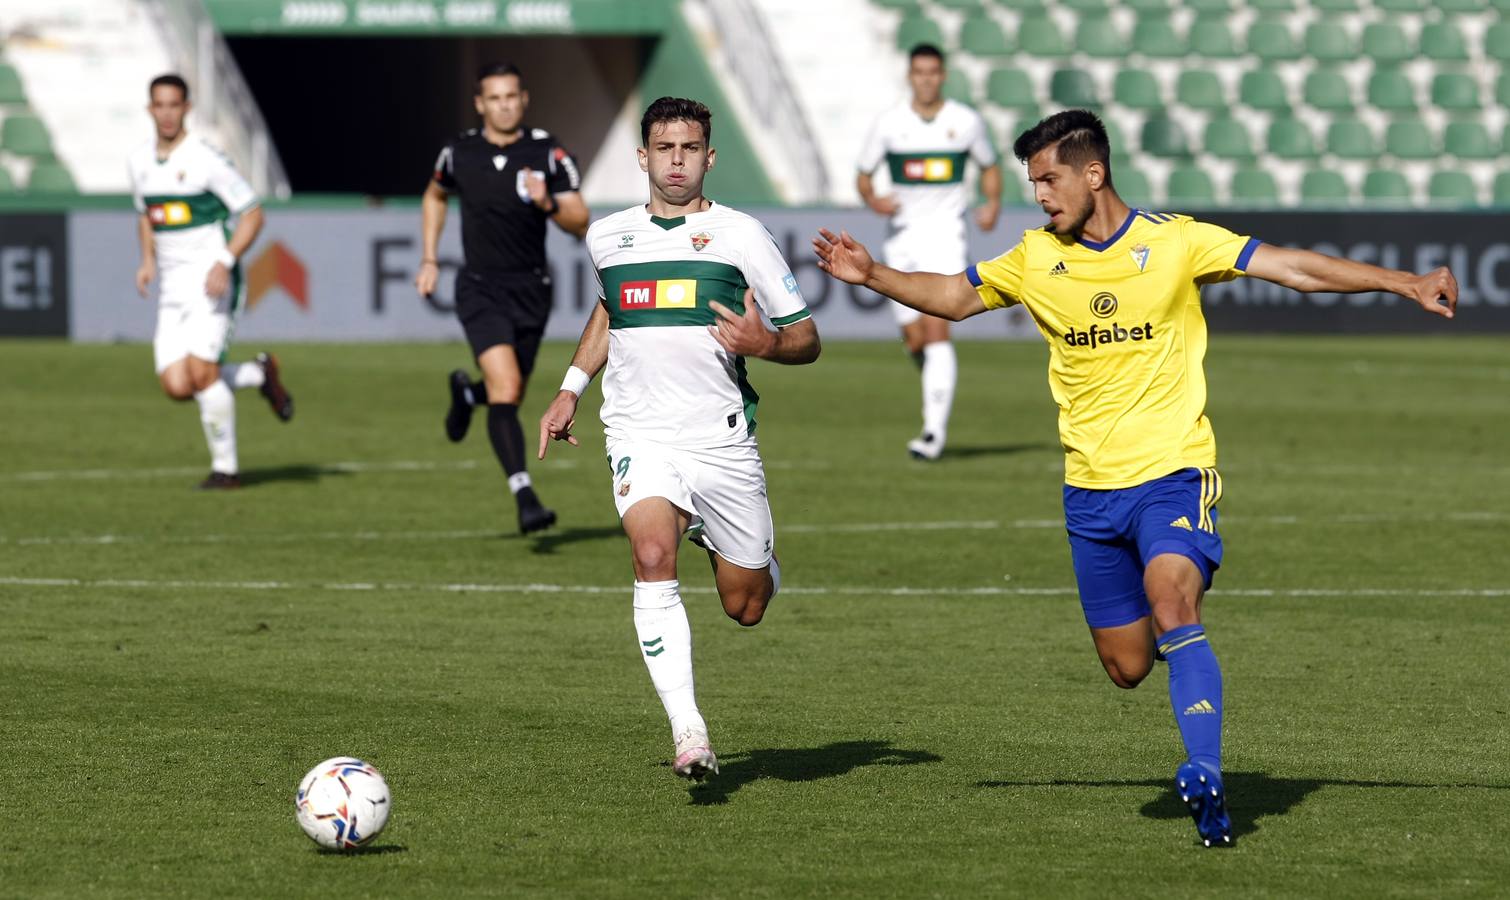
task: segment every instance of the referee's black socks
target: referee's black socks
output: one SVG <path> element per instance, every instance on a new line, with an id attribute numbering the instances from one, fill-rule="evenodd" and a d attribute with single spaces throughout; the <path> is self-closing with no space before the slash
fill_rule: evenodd
<path id="1" fill-rule="evenodd" d="M 495 454 L 504 470 L 510 478 L 510 489 L 517 494 L 521 487 L 529 486 L 528 475 L 521 478 L 513 477 L 526 472 L 524 436 L 518 417 L 518 406 L 514 404 L 490 404 L 488 408 L 488 431 Z"/>

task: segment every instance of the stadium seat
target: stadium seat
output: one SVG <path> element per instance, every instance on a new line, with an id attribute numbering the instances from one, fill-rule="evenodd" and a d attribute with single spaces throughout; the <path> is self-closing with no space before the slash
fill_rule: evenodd
<path id="1" fill-rule="evenodd" d="M 1247 5 L 1256 11 L 1265 12 L 1290 12 L 1296 9 L 1295 0 L 1249 0 Z"/>
<path id="2" fill-rule="evenodd" d="M 1308 171 L 1303 175 L 1301 183 L 1301 201 L 1307 205 L 1332 206 L 1348 204 L 1353 197 L 1346 180 L 1340 172 L 1318 169 Z"/>
<path id="3" fill-rule="evenodd" d="M 1215 189 L 1211 178 L 1205 171 L 1193 164 L 1186 164 L 1177 167 L 1171 171 L 1166 183 L 1166 195 L 1170 205 L 1197 206 L 1211 206 L 1215 204 Z"/>
<path id="4" fill-rule="evenodd" d="M 1229 187 L 1233 203 L 1255 206 L 1273 206 L 1279 204 L 1279 193 L 1277 184 L 1274 178 L 1268 171 L 1257 168 L 1243 168 L 1234 172 Z"/>
<path id="5" fill-rule="evenodd" d="M 955 71 L 944 82 L 941 89 L 941 93 L 944 97 L 973 107 L 977 105 L 977 99 L 972 88 L 970 80 L 964 72 Z"/>
<path id="6" fill-rule="evenodd" d="M 1492 200 L 1495 205 L 1510 208 L 1510 170 L 1497 173 L 1494 179 L 1492 190 Z"/>
<path id="7" fill-rule="evenodd" d="M 51 140 L 45 125 L 33 114 L 14 114 L 6 117 L 0 125 L 0 147 L 12 153 L 23 156 L 50 157 L 53 152 Z"/>
<path id="8" fill-rule="evenodd" d="M 1170 11 L 1172 5 L 1170 0 L 1122 0 L 1122 5 L 1140 14 L 1149 13 L 1166 13 Z"/>
<path id="9" fill-rule="evenodd" d="M 1265 68 L 1251 70 L 1244 73 L 1240 83 L 1240 100 L 1244 105 L 1261 110 L 1285 110 L 1290 106 L 1284 82 L 1274 70 Z"/>
<path id="10" fill-rule="evenodd" d="M 1094 108 L 1100 104 L 1099 94 L 1094 80 L 1090 73 L 1079 69 L 1059 69 L 1052 74 L 1050 85 L 1050 97 L 1055 103 L 1068 108 Z"/>
<path id="11" fill-rule="evenodd" d="M 918 7 L 918 0 L 871 0 L 877 5 L 885 8 L 901 10 L 905 12 L 915 12 Z"/>
<path id="12" fill-rule="evenodd" d="M 1058 27 L 1048 15 L 1025 15 L 1019 25 L 1017 37 L 1018 45 L 1022 52 L 1037 57 L 1057 58 L 1070 55 L 1070 49 Z"/>
<path id="13" fill-rule="evenodd" d="M 1451 21 L 1440 21 L 1425 24 L 1421 30 L 1419 40 L 1419 50 L 1421 55 L 1433 60 L 1451 62 L 1466 61 L 1469 57 L 1466 40 L 1460 30 Z"/>
<path id="14" fill-rule="evenodd" d="M 1467 173 L 1455 171 L 1437 171 L 1432 174 L 1429 180 L 1427 193 L 1429 201 L 1435 205 L 1466 207 L 1478 205 L 1478 190 L 1472 179 Z"/>
<path id="15" fill-rule="evenodd" d="M 996 5 L 1026 14 L 1039 15 L 1045 15 L 1044 0 L 995 0 Z"/>
<path id="16" fill-rule="evenodd" d="M 1483 52 L 1487 58 L 1505 62 L 1510 61 L 1510 19 L 1504 19 L 1490 26 L 1485 32 L 1483 42 Z"/>
<path id="17" fill-rule="evenodd" d="M 1374 0 L 1374 5 L 1381 10 L 1391 12 L 1423 12 L 1427 7 L 1427 0 Z"/>
<path id="18" fill-rule="evenodd" d="M 1215 74 L 1209 70 L 1192 68 L 1182 70 L 1177 81 L 1176 94 L 1177 101 L 1194 109 L 1211 110 L 1225 110 L 1229 105 L 1221 82 Z"/>
<path id="19" fill-rule="evenodd" d="M 1007 56 L 1013 52 L 1013 47 L 1005 32 L 995 20 L 984 14 L 967 18 L 962 25 L 959 34 L 959 42 L 962 50 L 981 57 Z"/>
<path id="20" fill-rule="evenodd" d="M 1140 69 L 1123 69 L 1116 74 L 1113 87 L 1114 98 L 1117 103 L 1133 109 L 1146 110 L 1160 109 L 1164 106 L 1158 83 L 1150 72 Z"/>
<path id="21" fill-rule="evenodd" d="M 1503 152 L 1510 154 L 1510 122 L 1507 122 L 1502 133 L 1501 147 Z"/>
<path id="22" fill-rule="evenodd" d="M 1433 104 L 1440 108 L 1448 110 L 1477 110 L 1480 106 L 1476 79 L 1467 74 L 1456 72 L 1444 72 L 1434 75 L 1431 92 Z"/>
<path id="23" fill-rule="evenodd" d="M 1013 67 L 1001 67 L 992 71 L 988 77 L 986 87 L 986 95 L 991 102 L 1010 110 L 1037 110 L 1038 102 L 1031 79 L 1027 72 Z"/>
<path id="24" fill-rule="evenodd" d="M 1312 0 L 1311 6 L 1316 10 L 1327 13 L 1355 12 L 1359 10 L 1358 0 Z"/>
<path id="25" fill-rule="evenodd" d="M 1160 158 L 1183 159 L 1192 156 L 1189 138 L 1184 129 L 1177 121 L 1162 113 L 1156 113 L 1149 116 L 1142 126 L 1141 135 L 1141 146 L 1144 152 Z"/>
<path id="26" fill-rule="evenodd" d="M 1450 13 L 1474 13 L 1483 11 L 1487 5 L 1485 0 L 1436 0 L 1435 5 L 1438 10 Z"/>
<path id="27" fill-rule="evenodd" d="M 1104 16 L 1085 16 L 1079 23 L 1075 36 L 1075 46 L 1078 51 L 1094 58 L 1119 59 L 1127 54 L 1127 45 L 1120 32 L 1112 21 Z"/>
<path id="28" fill-rule="evenodd" d="M 1318 68 L 1311 71 L 1306 77 L 1304 84 L 1304 99 L 1307 105 L 1320 110 L 1329 111 L 1348 111 L 1354 108 L 1351 88 L 1345 77 L 1338 71 L 1327 68 Z"/>
<path id="29" fill-rule="evenodd" d="M 20 104 L 26 102 L 26 97 L 19 75 L 14 68 L 6 64 L 0 63 L 0 104 Z"/>
<path id="30" fill-rule="evenodd" d="M 1391 122 L 1386 129 L 1385 142 L 1385 151 L 1399 159 L 1418 160 L 1434 159 L 1437 155 L 1438 151 L 1433 134 L 1425 122 L 1412 116 Z"/>
<path id="31" fill-rule="evenodd" d="M 1132 36 L 1132 47 L 1134 51 L 1150 58 L 1182 58 L 1186 52 L 1186 44 L 1176 31 L 1170 20 L 1163 16 L 1144 16 L 1137 21 Z"/>
<path id="32" fill-rule="evenodd" d="M 1311 23 L 1306 29 L 1304 38 L 1306 54 L 1323 62 L 1351 61 L 1357 57 L 1358 49 L 1349 33 L 1334 19 L 1321 19 Z"/>
<path id="33" fill-rule="evenodd" d="M 1510 107 L 1510 66 L 1506 66 L 1502 71 L 1496 83 L 1495 97 L 1498 104 L 1505 107 Z"/>
<path id="34" fill-rule="evenodd" d="M 1265 61 L 1274 61 L 1299 59 L 1303 52 L 1286 24 L 1282 21 L 1259 19 L 1249 29 L 1247 35 L 1247 51 Z"/>
<path id="35" fill-rule="evenodd" d="M 1276 115 L 1270 124 L 1267 134 L 1267 146 L 1270 153 L 1278 158 L 1293 160 L 1311 160 L 1318 156 L 1314 138 L 1310 130 L 1300 119 L 1285 115 Z"/>
<path id="36" fill-rule="evenodd" d="M 16 193 L 16 186 L 8 170 L 0 166 L 0 195 L 6 195 Z"/>
<path id="37" fill-rule="evenodd" d="M 1444 132 L 1443 151 L 1461 159 L 1470 159 L 1474 160 L 1495 158 L 1498 154 L 1484 123 L 1476 119 L 1448 122 Z"/>
<path id="38" fill-rule="evenodd" d="M 1135 207 L 1144 208 L 1151 202 L 1153 196 L 1150 184 L 1145 174 L 1136 168 L 1124 167 L 1113 171 L 1113 184 L 1119 196 L 1127 203 Z"/>
<path id="39" fill-rule="evenodd" d="M 1392 64 L 1404 61 L 1414 56 L 1414 52 L 1403 30 L 1393 22 L 1380 22 L 1372 22 L 1364 28 L 1362 43 L 1363 53 L 1377 64 Z"/>
<path id="40" fill-rule="evenodd" d="M 1113 156 L 1129 156 L 1133 147 L 1126 138 L 1116 120 L 1111 118 L 1102 118 L 1103 126 L 1107 134 L 1110 147 Z"/>
<path id="41" fill-rule="evenodd" d="M 1327 151 L 1341 159 L 1358 160 L 1374 160 L 1380 155 L 1380 148 L 1373 131 L 1366 123 L 1354 116 L 1340 116 L 1333 119 L 1328 128 L 1327 137 Z"/>
<path id="42" fill-rule="evenodd" d="M 27 187 L 28 193 L 57 195 L 74 194 L 79 192 L 70 174 L 62 164 L 54 160 L 38 160 L 34 166 L 29 177 Z"/>
<path id="43" fill-rule="evenodd" d="M 1229 13 L 1232 7 L 1230 0 L 1188 0 L 1183 5 L 1187 8 L 1194 10 L 1197 14 L 1210 13 Z"/>
<path id="44" fill-rule="evenodd" d="M 945 45 L 943 31 L 939 24 L 922 13 L 907 13 L 899 24 L 896 34 L 896 46 L 904 52 L 919 44 L 926 43 L 941 47 Z"/>
<path id="45" fill-rule="evenodd" d="M 1229 115 L 1212 116 L 1206 126 L 1203 137 L 1204 152 L 1218 159 L 1245 161 L 1253 159 L 1255 155 L 1250 133 L 1244 123 Z"/>
<path id="46" fill-rule="evenodd" d="M 1364 179 L 1362 193 L 1365 200 L 1374 203 L 1390 205 L 1403 205 L 1411 202 L 1412 194 L 1409 183 L 1404 175 L 1396 171 L 1376 170 L 1368 173 Z"/>
<path id="47" fill-rule="evenodd" d="M 942 7 L 962 11 L 968 13 L 976 13 L 982 10 L 984 0 L 933 0 L 936 4 Z"/>
<path id="48" fill-rule="evenodd" d="M 1414 86 L 1404 72 L 1397 69 L 1376 69 L 1369 79 L 1367 94 L 1370 105 L 1386 111 L 1412 111 L 1416 109 L 1415 92 Z"/>
<path id="49" fill-rule="evenodd" d="M 1217 59 L 1230 59 L 1238 55 L 1237 43 L 1224 17 L 1216 17 L 1201 15 L 1192 24 L 1187 36 L 1187 44 L 1191 54 L 1203 57 Z"/>
<path id="50" fill-rule="evenodd" d="M 1060 5 L 1076 12 L 1084 18 L 1085 14 L 1105 14 L 1109 11 L 1108 0 L 1065 0 Z"/>

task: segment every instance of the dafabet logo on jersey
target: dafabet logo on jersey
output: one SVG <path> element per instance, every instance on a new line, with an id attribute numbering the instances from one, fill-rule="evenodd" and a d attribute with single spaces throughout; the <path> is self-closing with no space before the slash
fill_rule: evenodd
<path id="1" fill-rule="evenodd" d="M 948 181 L 952 179 L 954 174 L 954 164 L 952 159 L 945 157 L 933 157 L 927 158 L 910 159 L 904 162 L 903 171 L 905 178 L 911 181 Z"/>
<path id="2" fill-rule="evenodd" d="M 148 218 L 154 225 L 163 226 L 175 226 L 189 224 L 193 217 L 189 206 L 186 202 L 178 201 L 171 201 L 165 203 L 149 205 L 147 211 Z"/>
<path id="3" fill-rule="evenodd" d="M 664 279 L 653 281 L 631 281 L 622 283 L 620 287 L 620 310 L 667 309 L 690 309 L 696 307 L 697 279 Z"/>

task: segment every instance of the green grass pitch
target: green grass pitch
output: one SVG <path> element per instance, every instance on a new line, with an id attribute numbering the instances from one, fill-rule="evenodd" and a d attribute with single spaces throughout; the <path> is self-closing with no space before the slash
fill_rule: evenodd
<path id="1" fill-rule="evenodd" d="M 1161 669 L 1133 693 L 1113 688 L 1096 662 L 1076 600 L 1060 516 L 1061 460 L 1041 343 L 965 343 L 949 454 L 934 466 L 910 462 L 902 450 L 918 423 L 917 376 L 898 343 L 829 345 L 816 367 L 751 366 L 786 588 L 761 626 L 745 631 L 721 615 L 705 561 L 688 546 L 681 572 L 694 629 L 698 690 L 724 773 L 690 790 L 669 772 L 670 730 L 634 646 L 628 549 L 614 517 L 593 388 L 584 403 L 580 449 L 557 444 L 534 478 L 561 525 L 540 539 L 522 539 L 480 423 L 459 447 L 443 439 L 444 373 L 465 359 L 461 345 L 277 346 L 299 413 L 282 426 L 253 391 L 238 394 L 244 491 L 220 495 L 189 490 L 208 468 L 195 407 L 170 404 L 156 391 L 148 347 L 0 342 L 0 897 L 275 897 L 538 896 L 588 897 L 1501 896 L 1510 882 L 1510 583 L 1505 341 L 1216 337 L 1207 363 L 1226 496 L 1219 509 L 1228 552 L 1205 615 L 1226 678 L 1225 762 L 1238 847 L 1205 852 L 1169 783 L 1181 754 Z M 315 761 L 341 753 L 370 759 L 393 786 L 394 816 L 370 853 L 320 853 L 292 819 L 295 782 Z M 571 349 L 548 345 L 523 416 L 530 434 Z"/>

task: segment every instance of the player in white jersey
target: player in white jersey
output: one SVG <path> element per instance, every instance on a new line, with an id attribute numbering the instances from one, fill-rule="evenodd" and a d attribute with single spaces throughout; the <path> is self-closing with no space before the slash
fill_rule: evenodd
<path id="1" fill-rule="evenodd" d="M 810 364 L 820 355 L 819 335 L 792 274 L 768 232 L 754 219 L 703 197 L 703 177 L 714 164 L 708 108 L 696 101 L 662 97 L 643 116 L 640 166 L 649 176 L 651 201 L 594 222 L 586 237 L 601 293 L 559 393 L 542 418 L 539 457 L 544 458 L 549 440 L 578 441 L 571 433 L 581 392 L 605 365 L 602 413 L 615 502 L 631 546 L 634 572 L 634 620 L 641 654 L 672 725 L 675 774 L 697 781 L 718 769 L 694 694 L 690 629 L 678 590 L 677 549 L 684 532 L 708 551 L 725 614 L 746 627 L 759 623 L 780 581 L 763 469 L 754 433 L 757 396 L 746 378 L 746 356 L 790 364 Z M 771 331 L 759 318 L 762 309 L 776 327 Z"/>
<path id="2" fill-rule="evenodd" d="M 999 216 L 1002 182 L 996 154 L 982 117 L 970 107 L 942 97 L 941 91 L 946 75 L 942 52 L 932 45 L 920 44 L 911 51 L 908 76 L 911 98 L 882 114 L 874 124 L 858 160 L 857 190 L 870 209 L 889 218 L 890 233 L 883 250 L 887 264 L 901 271 L 960 272 L 966 267 L 966 235 L 964 217 L 970 203 L 970 189 L 964 177 L 968 159 L 980 166 L 979 187 L 986 202 L 974 213 L 978 225 L 989 232 Z M 918 459 L 936 460 L 943 450 L 957 378 L 957 363 L 947 321 L 893 302 L 892 308 L 908 349 L 922 369 L 923 425 L 920 435 L 908 443 L 909 454 Z M 877 195 L 873 174 L 885 162 L 892 193 Z"/>
<path id="3" fill-rule="evenodd" d="M 148 110 L 156 127 L 156 137 L 135 150 L 128 161 L 143 256 L 135 277 L 137 289 L 145 298 L 150 281 L 159 278 L 159 310 L 154 342 L 155 367 L 165 394 L 176 401 L 197 400 L 211 456 L 211 474 L 199 486 L 205 490 L 240 487 L 235 430 L 234 388 L 258 387 L 280 420 L 287 421 L 293 414 L 293 400 L 280 382 L 276 358 L 264 352 L 249 362 L 229 363 L 224 361 L 240 298 L 239 256 L 254 242 L 264 220 L 257 195 L 220 152 L 183 128 L 190 107 L 187 84 L 177 75 L 163 75 L 150 84 Z M 234 230 L 229 230 L 230 219 L 237 218 Z"/>

